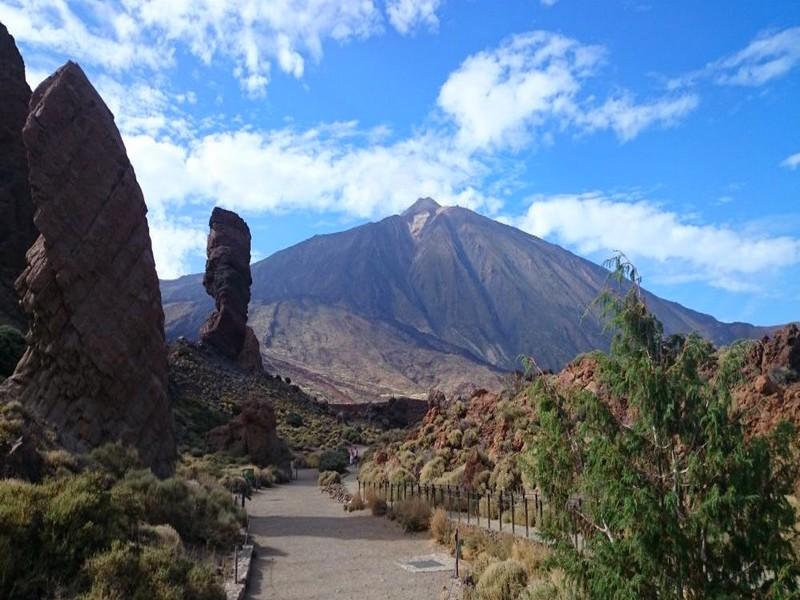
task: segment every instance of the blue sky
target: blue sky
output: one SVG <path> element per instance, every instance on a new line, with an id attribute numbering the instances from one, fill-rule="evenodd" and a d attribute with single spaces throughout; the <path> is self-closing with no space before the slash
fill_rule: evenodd
<path id="1" fill-rule="evenodd" d="M 599 262 L 614 250 L 623 250 L 637 263 L 650 290 L 722 319 L 768 324 L 800 320 L 800 2 L 580 0 L 80 0 L 0 0 L 0 18 L 19 42 L 33 87 L 68 58 L 80 62 L 115 114 L 146 198 L 159 275 L 168 278 L 203 269 L 207 216 L 215 203 L 236 210 L 251 223 L 255 259 L 317 234 L 333 232 L 402 211 L 419 196 L 432 196 L 443 204 L 459 204 L 521 228 Z"/>

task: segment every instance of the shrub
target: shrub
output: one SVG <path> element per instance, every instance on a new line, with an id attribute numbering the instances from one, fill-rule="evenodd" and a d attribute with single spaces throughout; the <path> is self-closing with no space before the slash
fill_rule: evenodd
<path id="1" fill-rule="evenodd" d="M 527 585 L 527 574 L 522 564 L 512 559 L 490 564 L 481 575 L 476 588 L 477 595 L 480 600 L 509 600 L 518 598 Z"/>
<path id="2" fill-rule="evenodd" d="M 432 482 L 440 477 L 445 473 L 446 467 L 445 460 L 441 457 L 436 457 L 424 465 L 420 473 L 420 482 L 424 483 L 428 483 Z"/>
<path id="3" fill-rule="evenodd" d="M 178 552 L 165 548 L 145 547 L 140 550 L 131 543 L 115 542 L 111 549 L 88 560 L 85 570 L 91 582 L 91 587 L 83 600 L 122 600 L 126 599 L 141 600 L 223 600 L 226 596 L 208 567 L 193 564 Z"/>
<path id="4" fill-rule="evenodd" d="M 351 427 L 346 427 L 342 434 L 343 438 L 350 443 L 357 444 L 362 442 L 362 433 L 355 428 Z"/>
<path id="5" fill-rule="evenodd" d="M 431 516 L 431 508 L 425 501 L 418 497 L 414 497 L 397 503 L 393 508 L 393 515 L 406 532 L 416 532 L 428 530 Z"/>
<path id="6" fill-rule="evenodd" d="M 305 458 L 306 467 L 312 469 L 318 469 L 319 467 L 320 461 L 322 454 L 321 452 L 313 452 L 306 455 Z M 298 466 L 299 469 L 303 467 Z"/>
<path id="7" fill-rule="evenodd" d="M 463 434 L 460 430 L 456 429 L 448 433 L 447 440 L 449 445 L 453 448 L 457 449 L 462 447 L 462 438 Z"/>
<path id="8" fill-rule="evenodd" d="M 302 427 L 304 423 L 303 417 L 299 414 L 295 412 L 289 412 L 286 417 L 286 423 L 290 426 L 295 428 Z"/>
<path id="9" fill-rule="evenodd" d="M 367 507 L 363 499 L 359 493 L 356 493 L 351 499 L 347 506 L 347 510 L 351 512 L 354 511 L 364 510 Z"/>
<path id="10" fill-rule="evenodd" d="M 129 471 L 141 467 L 141 462 L 135 449 L 120 442 L 114 442 L 105 444 L 96 448 L 89 453 L 89 458 L 96 468 L 111 474 L 116 479 L 121 479 Z"/>
<path id="11" fill-rule="evenodd" d="M 366 503 L 368 508 L 370 508 L 371 512 L 374 516 L 384 516 L 387 512 L 388 507 L 386 501 L 373 490 L 368 490 L 366 497 Z"/>
<path id="12" fill-rule="evenodd" d="M 276 482 L 275 471 L 271 468 L 262 469 L 257 467 L 254 472 L 255 483 L 258 488 L 271 488 Z"/>
<path id="13" fill-rule="evenodd" d="M 5 325 L 0 325 L 0 378 L 5 378 L 12 375 L 18 362 L 25 350 L 26 345 L 25 338 L 21 332 L 11 326 Z"/>
<path id="14" fill-rule="evenodd" d="M 493 489 L 498 491 L 501 490 L 505 491 L 518 489 L 522 483 L 519 467 L 517 466 L 516 457 L 507 457 L 499 461 L 495 466 L 489 480 L 489 486 Z"/>
<path id="15" fill-rule="evenodd" d="M 326 487 L 333 484 L 341 483 L 341 477 L 339 473 L 335 471 L 325 471 L 320 473 L 318 480 L 319 487 Z"/>
<path id="16" fill-rule="evenodd" d="M 474 446 L 478 443 L 478 435 L 477 430 L 473 428 L 468 428 L 470 429 L 465 430 L 462 438 L 462 448 L 470 448 Z"/>
<path id="17" fill-rule="evenodd" d="M 441 544 L 448 546 L 451 544 L 454 532 L 453 526 L 445 511 L 441 508 L 437 508 L 433 512 L 430 519 L 430 530 L 433 538 Z"/>
<path id="18" fill-rule="evenodd" d="M 349 457 L 346 449 L 340 448 L 338 449 L 325 451 L 320 457 L 318 468 L 319 471 L 335 471 L 342 473 L 346 471 L 349 464 Z"/>

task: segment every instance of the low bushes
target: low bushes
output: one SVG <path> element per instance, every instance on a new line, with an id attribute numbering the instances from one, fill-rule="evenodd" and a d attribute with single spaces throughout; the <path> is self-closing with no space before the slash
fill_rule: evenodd
<path id="1" fill-rule="evenodd" d="M 425 501 L 417 497 L 397 502 L 392 509 L 392 515 L 401 525 L 406 532 L 416 532 L 428 530 L 431 516 L 431 508 Z"/>
<path id="2" fill-rule="evenodd" d="M 382 516 L 386 515 L 388 508 L 386 501 L 372 490 L 369 490 L 366 495 L 366 503 L 368 508 L 370 509 L 373 516 Z"/>
<path id="3" fill-rule="evenodd" d="M 484 571 L 476 587 L 477 596 L 481 600 L 508 600 L 518 598 L 526 587 L 528 579 L 524 566 L 516 560 L 511 559 L 490 564 Z"/>
<path id="4" fill-rule="evenodd" d="M 356 493 L 349 501 L 346 506 L 346 510 L 349 512 L 364 510 L 366 508 L 366 504 L 360 494 Z"/>
<path id="5" fill-rule="evenodd" d="M 433 511 L 430 520 L 430 528 L 431 534 L 434 540 L 443 545 L 449 547 L 453 541 L 454 528 L 451 521 L 448 517 L 446 512 L 442 508 L 438 508 Z"/>
<path id="6" fill-rule="evenodd" d="M 115 541 L 110 549 L 91 558 L 86 565 L 85 571 L 92 583 L 88 593 L 81 598 L 85 600 L 121 600 L 126 599 L 143 600 L 147 599 L 162 600 L 224 600 L 225 594 L 215 579 L 213 572 L 207 567 L 194 564 L 177 551 L 162 547 L 151 547 L 137 548 L 134 544 Z"/>
<path id="7" fill-rule="evenodd" d="M 342 473 L 346 471 L 349 464 L 349 458 L 347 450 L 343 448 L 340 448 L 335 450 L 329 450 L 322 453 L 319 460 L 318 469 L 320 471 L 335 471 Z"/>
<path id="8" fill-rule="evenodd" d="M 319 487 L 326 487 L 333 484 L 341 483 L 341 477 L 339 473 L 335 471 L 324 471 L 320 473 L 318 480 Z"/>

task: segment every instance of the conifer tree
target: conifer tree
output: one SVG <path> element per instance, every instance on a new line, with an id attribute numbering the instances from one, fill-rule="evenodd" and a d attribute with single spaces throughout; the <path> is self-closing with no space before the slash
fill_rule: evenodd
<path id="1" fill-rule="evenodd" d="M 606 599 L 797 598 L 800 570 L 792 542 L 795 513 L 788 500 L 798 476 L 795 431 L 786 421 L 768 435 L 747 437 L 732 401 L 731 390 L 741 375 L 746 346 L 737 343 L 718 355 L 711 345 L 696 335 L 664 337 L 662 325 L 647 309 L 636 269 L 622 254 L 607 263 L 616 280 L 597 301 L 614 334 L 609 354 L 598 356 L 604 400 L 587 391 L 565 394 L 539 377 L 531 390 L 537 400 L 539 422 L 521 462 L 529 477 L 539 485 L 549 505 L 542 532 L 554 549 L 553 560 L 580 596 Z"/>

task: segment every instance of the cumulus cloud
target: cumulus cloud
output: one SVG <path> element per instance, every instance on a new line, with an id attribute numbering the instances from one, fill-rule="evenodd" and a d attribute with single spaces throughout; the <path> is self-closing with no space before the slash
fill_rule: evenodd
<path id="1" fill-rule="evenodd" d="M 150 217 L 148 219 L 153 252 L 158 276 L 162 279 L 174 279 L 190 271 L 190 259 L 202 253 L 206 246 L 207 231 L 198 226 L 193 226 L 182 221 L 173 221 Z"/>
<path id="2" fill-rule="evenodd" d="M 748 275 L 800 264 L 800 240 L 791 237 L 759 235 L 749 231 L 737 231 L 731 227 L 689 222 L 680 215 L 647 200 L 628 200 L 595 192 L 571 195 L 541 196 L 534 198 L 526 213 L 517 220 L 517 225 L 531 234 L 564 243 L 585 254 L 621 250 L 634 259 L 639 258 L 652 260 L 678 268 L 684 278 L 701 279 L 728 290 L 741 291 L 747 287 Z"/>
<path id="3" fill-rule="evenodd" d="M 476 209 L 486 209 L 497 205 L 497 200 L 480 192 L 479 187 L 487 171 L 485 166 L 433 134 L 425 134 L 387 144 L 374 142 L 371 132 L 359 132 L 351 125 L 328 126 L 302 131 L 287 129 L 260 131 L 239 130 L 211 134 L 194 139 L 186 146 L 170 140 L 157 140 L 147 135 L 128 136 L 125 141 L 149 206 L 160 215 L 172 204 L 215 201 L 233 209 L 251 212 L 283 212 L 292 210 L 333 211 L 364 218 L 383 216 L 405 209 L 411 198 L 429 195 L 449 204 L 457 204 Z"/>
<path id="4" fill-rule="evenodd" d="M 142 68 L 157 70 L 172 65 L 179 45 L 208 65 L 219 56 L 233 62 L 233 72 L 246 92 L 252 95 L 263 94 L 269 82 L 273 62 L 284 72 L 296 77 L 303 75 L 307 58 L 320 60 L 324 40 L 330 39 L 340 42 L 372 36 L 382 30 L 382 14 L 372 0 L 276 0 L 268 2 L 257 0 L 195 0 L 191 1 L 131 0 L 100 2 L 72 3 L 65 0 L 2 0 L 0 4 L 0 18 L 20 41 L 42 49 L 63 53 L 87 64 L 114 71 Z"/>
<path id="5" fill-rule="evenodd" d="M 585 92 L 585 80 L 596 74 L 605 57 L 605 50 L 599 46 L 582 44 L 571 38 L 545 31 L 536 31 L 510 37 L 497 48 L 482 51 L 469 57 L 449 77 L 440 90 L 438 105 L 456 125 L 458 142 L 471 149 L 497 150 L 504 147 L 519 148 L 531 142 L 537 132 L 543 133 L 549 124 L 559 129 L 570 126 L 583 130 L 613 129 L 622 140 L 630 140 L 652 124 L 671 125 L 695 108 L 699 100 L 693 95 L 664 98 L 638 104 L 628 91 L 596 107 L 593 96 Z"/>
<path id="6" fill-rule="evenodd" d="M 398 32 L 405 35 L 420 27 L 425 27 L 431 30 L 437 30 L 439 22 L 437 12 L 442 0 L 386 0 L 386 10 L 389 21 Z"/>
<path id="7" fill-rule="evenodd" d="M 796 169 L 800 164 L 800 152 L 798 152 L 789 156 L 781 162 L 781 166 L 788 168 L 792 170 Z"/>

